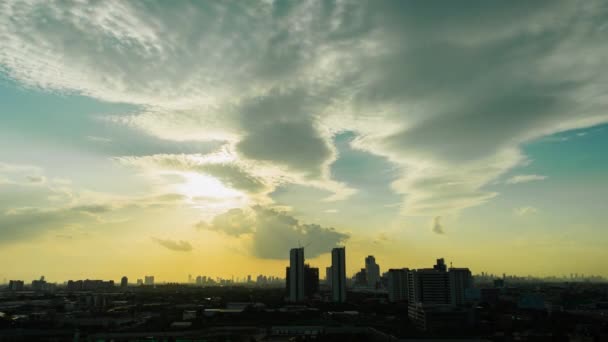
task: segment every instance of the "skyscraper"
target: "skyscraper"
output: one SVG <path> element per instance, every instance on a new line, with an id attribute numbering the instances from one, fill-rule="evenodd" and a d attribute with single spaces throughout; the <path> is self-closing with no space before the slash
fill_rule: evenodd
<path id="1" fill-rule="evenodd" d="M 144 279 L 144 285 L 153 286 L 155 282 L 155 277 L 153 276 L 145 276 Z"/>
<path id="2" fill-rule="evenodd" d="M 345 247 L 332 249 L 332 274 L 331 278 L 332 286 L 332 297 L 334 302 L 346 302 L 346 280 L 345 257 Z"/>
<path id="3" fill-rule="evenodd" d="M 289 277 L 288 281 L 289 291 L 289 300 L 292 302 L 298 302 L 304 300 L 305 293 L 304 272 L 304 248 L 294 248 L 290 250 L 290 258 Z"/>
<path id="4" fill-rule="evenodd" d="M 128 278 L 125 276 L 124 275 L 121 279 L 121 286 L 122 288 L 126 288 L 128 285 Z"/>
<path id="5" fill-rule="evenodd" d="M 374 256 L 370 255 L 365 260 L 365 267 L 367 279 L 367 286 L 371 288 L 376 288 L 377 285 L 380 279 L 380 267 L 376 262 Z"/>
<path id="6" fill-rule="evenodd" d="M 455 268 L 451 267 L 449 271 L 450 301 L 451 305 L 460 305 L 464 304 L 465 300 L 465 290 L 472 287 L 472 278 L 470 270 L 467 268 Z"/>
<path id="7" fill-rule="evenodd" d="M 310 267 L 307 263 L 304 268 L 304 274 L 305 296 L 310 299 L 314 294 L 319 292 L 319 268 Z"/>
<path id="8" fill-rule="evenodd" d="M 331 288 L 332 284 L 332 267 L 330 266 L 328 267 L 326 267 L 326 282 L 327 286 Z"/>
<path id="9" fill-rule="evenodd" d="M 390 302 L 395 302 L 404 301 L 408 299 L 408 277 L 409 269 L 406 268 L 402 269 L 389 269 L 388 274 L 388 294 Z"/>

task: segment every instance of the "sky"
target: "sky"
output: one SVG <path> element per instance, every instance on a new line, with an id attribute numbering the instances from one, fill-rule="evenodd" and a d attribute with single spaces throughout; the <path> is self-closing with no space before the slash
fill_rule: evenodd
<path id="1" fill-rule="evenodd" d="M 188 274 L 226 277 L 262 274 L 284 276 L 290 248 L 304 246 L 307 262 L 322 269 L 331 264 L 330 249 L 345 245 L 349 275 L 363 267 L 365 255 L 374 255 L 382 269 L 430 267 L 438 257 L 477 273 L 553 275 L 590 274 L 608 276 L 606 215 L 608 188 L 608 74 L 600 71 L 608 69 L 608 7 L 605 1 L 479 1 L 457 2 L 413 1 L 66 1 L 0 1 L 0 279 L 34 279 L 44 274 L 49 281 L 91 278 L 114 279 L 155 275 L 158 281 L 185 281 Z"/>

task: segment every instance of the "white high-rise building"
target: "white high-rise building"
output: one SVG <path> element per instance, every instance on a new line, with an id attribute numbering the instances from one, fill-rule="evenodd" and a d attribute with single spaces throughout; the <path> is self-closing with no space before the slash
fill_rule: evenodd
<path id="1" fill-rule="evenodd" d="M 408 279 L 409 269 L 405 268 L 401 269 L 389 269 L 388 274 L 388 296 L 390 302 L 395 302 L 404 301 L 408 299 Z"/>
<path id="2" fill-rule="evenodd" d="M 295 248 L 290 250 L 290 257 L 289 280 L 289 300 L 292 302 L 299 302 L 304 300 L 305 293 L 304 284 L 304 248 Z"/>
<path id="3" fill-rule="evenodd" d="M 346 279 L 345 256 L 345 247 L 332 249 L 332 264 L 331 268 L 332 272 L 331 280 L 332 286 L 332 298 L 334 302 L 346 302 Z"/>
<path id="4" fill-rule="evenodd" d="M 367 280 L 367 284 L 369 288 L 376 288 L 376 287 L 380 280 L 380 269 L 379 265 L 375 262 L 375 257 L 370 255 L 371 256 L 366 257 L 365 262 L 365 267 Z"/>
<path id="5" fill-rule="evenodd" d="M 465 292 L 467 288 L 472 288 L 472 276 L 470 270 L 467 268 L 450 268 L 448 272 L 449 276 L 450 296 L 450 303 L 453 305 L 461 305 L 465 303 Z"/>

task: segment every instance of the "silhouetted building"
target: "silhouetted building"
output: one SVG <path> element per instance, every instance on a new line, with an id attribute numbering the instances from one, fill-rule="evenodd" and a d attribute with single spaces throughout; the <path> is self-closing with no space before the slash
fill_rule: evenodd
<path id="1" fill-rule="evenodd" d="M 449 283 L 450 303 L 453 305 L 461 305 L 465 303 L 465 293 L 466 289 L 472 288 L 472 276 L 470 270 L 467 268 L 450 268 L 448 272 L 449 276 Z"/>
<path id="2" fill-rule="evenodd" d="M 370 255 L 370 256 L 366 257 L 365 262 L 365 267 L 367 279 L 367 286 L 371 288 L 376 288 L 380 280 L 380 269 L 379 265 L 375 262 L 375 257 Z"/>
<path id="3" fill-rule="evenodd" d="M 437 262 L 433 267 L 433 269 L 440 271 L 446 272 L 447 270 L 447 266 L 446 266 L 444 258 L 440 258 L 436 260 Z"/>
<path id="4" fill-rule="evenodd" d="M 153 276 L 145 276 L 144 279 L 144 285 L 151 286 L 153 286 L 155 283 L 155 277 Z"/>
<path id="5" fill-rule="evenodd" d="M 298 302 L 304 300 L 305 293 L 304 286 L 304 248 L 295 248 L 290 250 L 290 265 L 288 273 L 288 279 L 287 283 L 289 287 L 289 301 L 294 302 Z"/>
<path id="6" fill-rule="evenodd" d="M 367 273 L 365 268 L 362 268 L 360 271 L 355 274 L 355 286 L 362 287 L 367 287 L 368 285 Z"/>
<path id="7" fill-rule="evenodd" d="M 91 280 L 87 279 L 85 280 L 69 280 L 66 287 L 67 291 L 89 291 L 106 290 L 110 290 L 114 288 L 114 280 L 107 281 L 99 280 Z"/>
<path id="8" fill-rule="evenodd" d="M 345 253 L 345 247 L 332 249 L 332 264 L 331 269 L 332 273 L 331 277 L 332 291 L 332 298 L 334 302 L 346 302 L 346 276 Z"/>
<path id="9" fill-rule="evenodd" d="M 387 283 L 389 301 L 392 302 L 406 301 L 408 298 L 408 278 L 409 270 L 406 268 L 402 269 L 389 269 L 387 276 L 388 280 L 388 285 Z"/>
<path id="10" fill-rule="evenodd" d="M 128 277 L 124 276 L 121 279 L 121 287 L 124 288 L 128 287 Z"/>
<path id="11" fill-rule="evenodd" d="M 24 281 L 22 280 L 10 280 L 9 283 L 8 289 L 11 291 L 23 291 L 24 289 Z"/>
<path id="12" fill-rule="evenodd" d="M 306 263 L 304 270 L 305 288 L 305 297 L 310 298 L 315 294 L 319 292 L 319 269 L 311 267 Z"/>
<path id="13" fill-rule="evenodd" d="M 449 291 L 449 277 L 447 272 L 432 268 L 434 269 L 425 269 L 413 270 L 408 273 L 408 300 L 410 304 L 418 303 L 437 304 L 449 304 L 450 300 Z"/>
<path id="14" fill-rule="evenodd" d="M 138 278 L 136 283 L 137 283 L 138 286 L 142 286 L 143 284 L 143 279 L 139 278 Z"/>
<path id="15" fill-rule="evenodd" d="M 33 280 L 31 286 L 33 291 L 45 291 L 49 290 L 49 285 L 46 281 L 44 276 L 41 276 L 39 280 Z"/>
<path id="16" fill-rule="evenodd" d="M 332 284 L 332 267 L 330 266 L 328 267 L 326 267 L 326 273 L 325 278 L 327 286 L 331 288 Z"/>

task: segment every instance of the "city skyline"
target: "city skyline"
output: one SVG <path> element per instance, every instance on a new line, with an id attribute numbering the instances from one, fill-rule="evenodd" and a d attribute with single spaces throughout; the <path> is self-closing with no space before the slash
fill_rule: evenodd
<path id="1" fill-rule="evenodd" d="M 608 80 L 602 72 L 608 65 L 604 23 L 608 10 L 602 1 L 560 1 L 525 3 L 480 2 L 471 4 L 379 1 L 309 2 L 252 1 L 242 2 L 41 2 L 33 1 L 0 1 L 0 255 L 0 279 L 67 281 L 71 279 L 138 279 L 153 275 L 161 282 L 182 282 L 189 274 L 226 278 L 261 274 L 284 278 L 291 248 L 306 248 L 306 261 L 322 275 L 329 274 L 334 248 L 346 247 L 346 277 L 363 270 L 371 283 L 389 269 L 422 268 L 439 257 L 477 273 L 553 276 L 577 274 L 608 276 L 608 232 L 605 221 L 608 175 Z"/>

